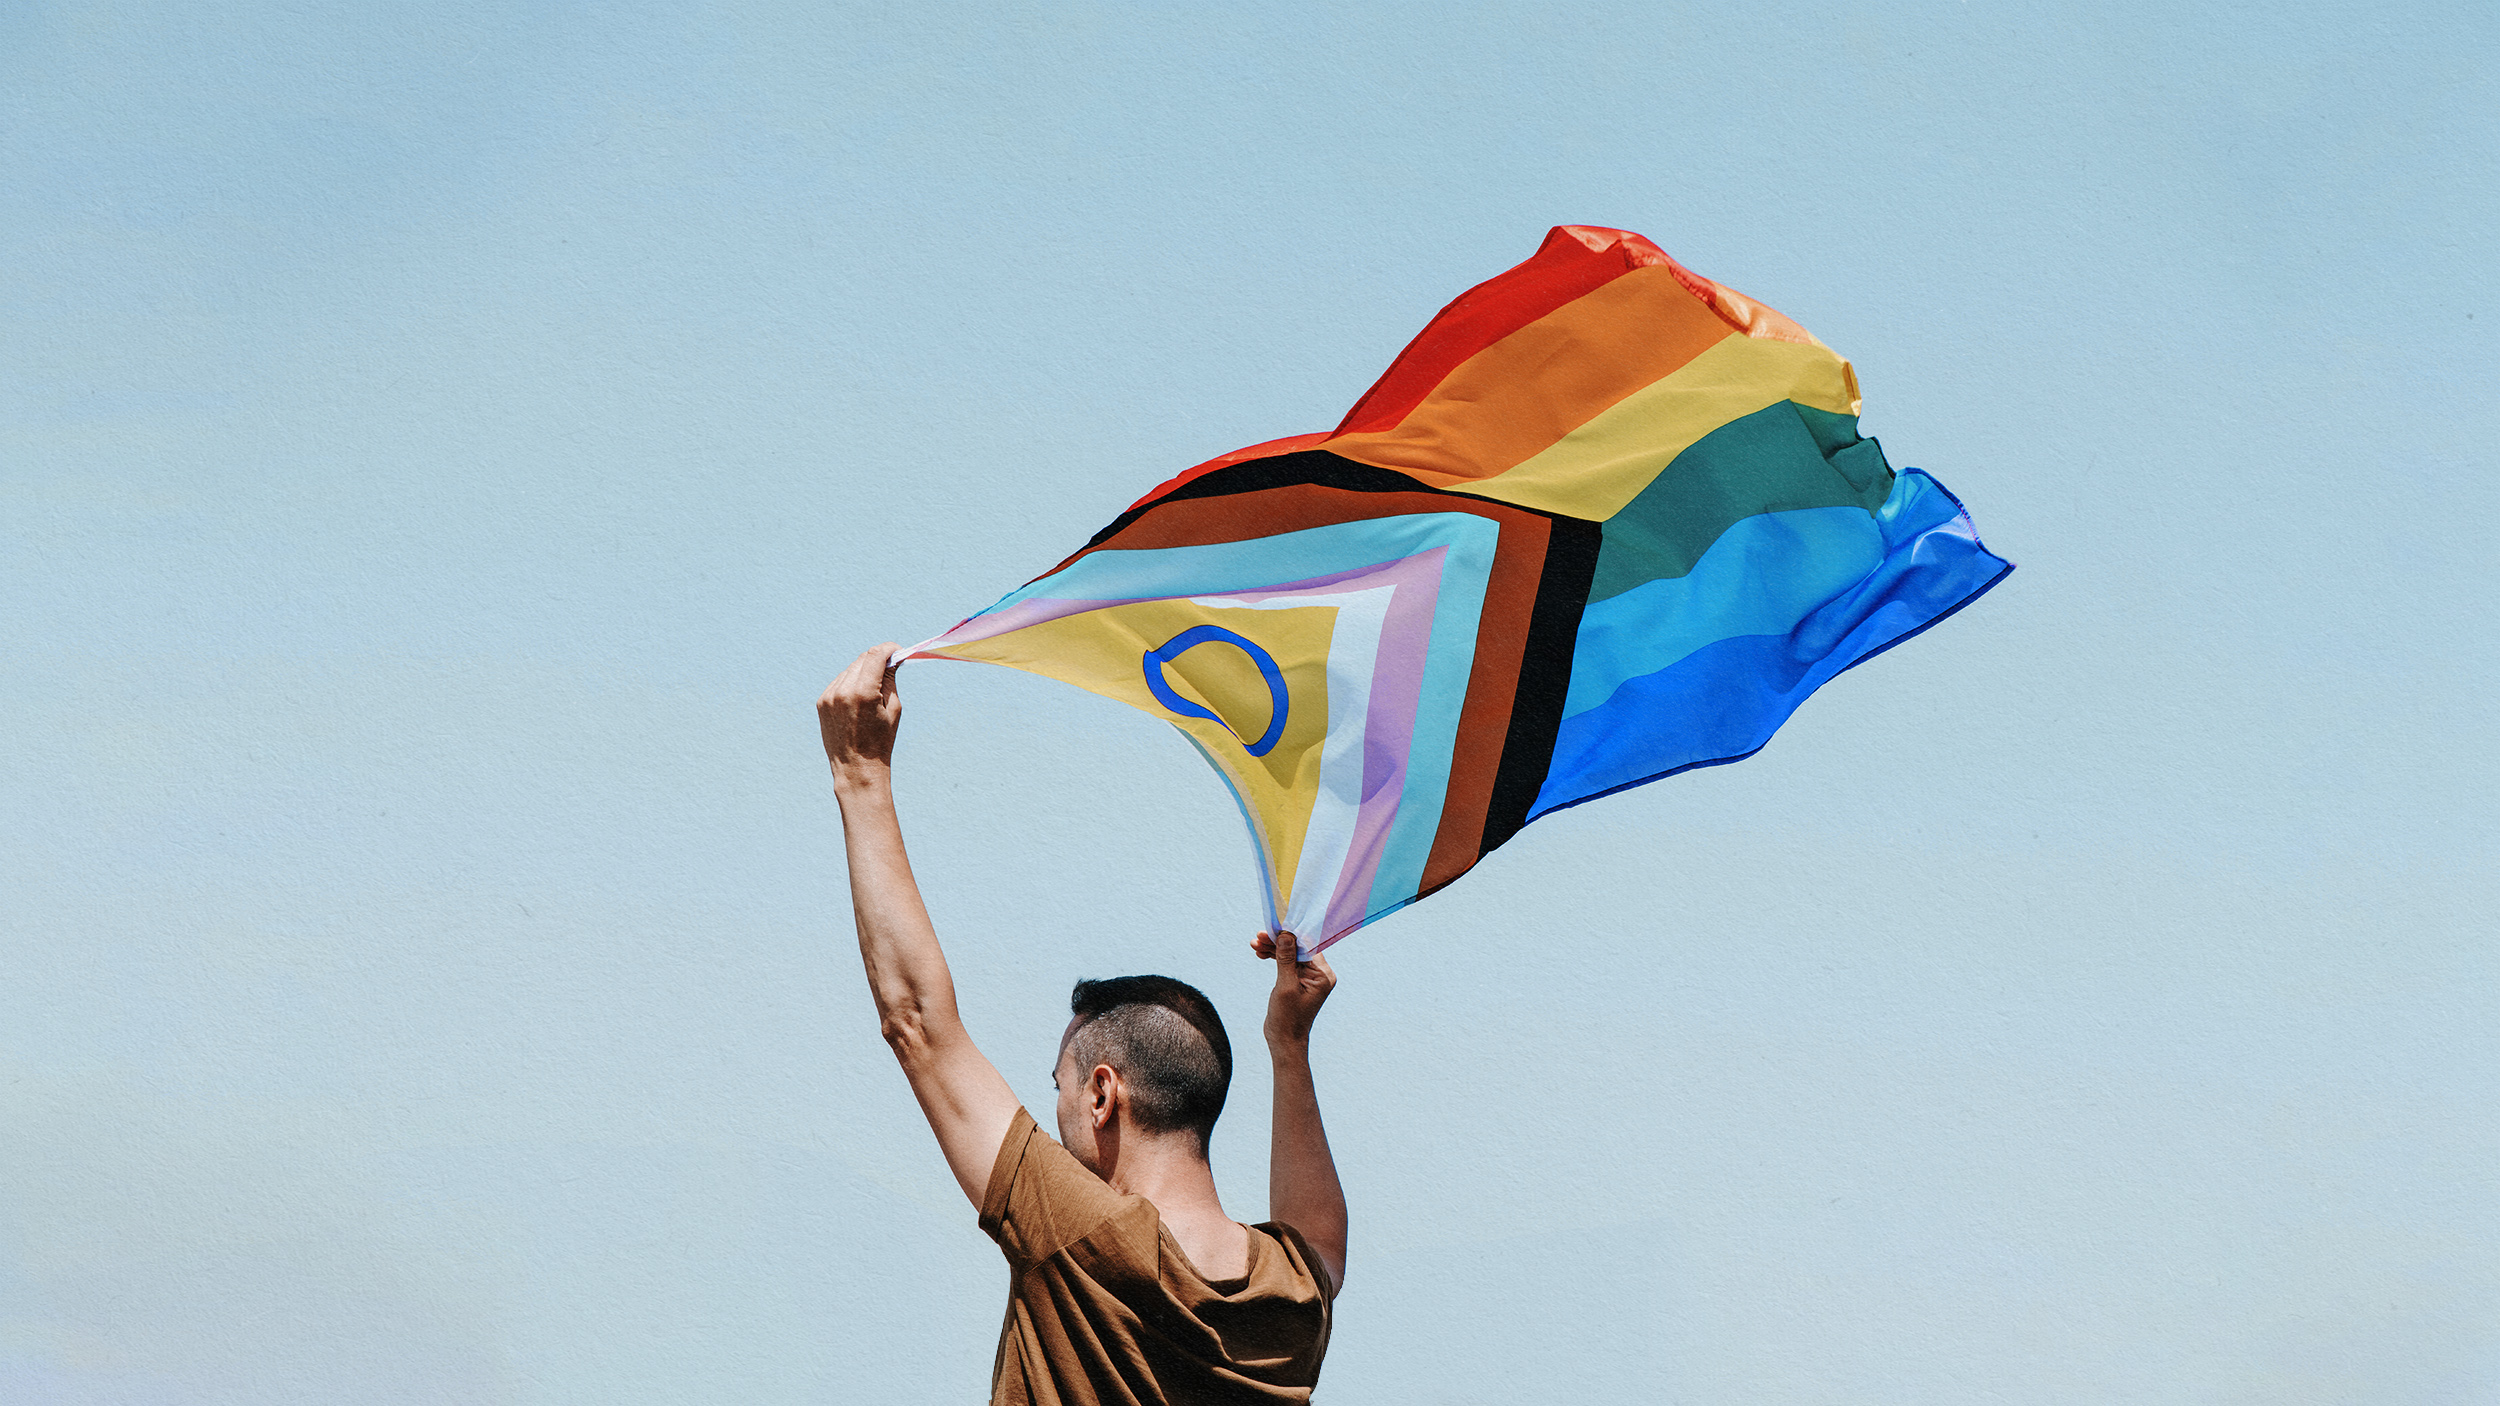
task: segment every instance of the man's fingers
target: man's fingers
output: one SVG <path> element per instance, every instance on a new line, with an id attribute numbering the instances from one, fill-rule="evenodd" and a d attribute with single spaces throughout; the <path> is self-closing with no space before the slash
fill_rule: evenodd
<path id="1" fill-rule="evenodd" d="M 838 697 L 862 700 L 881 697 L 892 691 L 892 677 L 889 660 L 898 647 L 889 642 L 865 651 L 846 667 L 827 690 L 824 701 L 831 701 Z"/>
<path id="2" fill-rule="evenodd" d="M 878 683 L 881 704 L 895 706 L 899 698 L 899 666 L 893 659 L 899 647 L 889 642 L 869 652 L 877 657 Z"/>
<path id="3" fill-rule="evenodd" d="M 894 648 L 890 643 L 865 650 L 854 662 L 852 668 L 852 684 L 855 694 L 864 697 L 872 697 L 882 693 L 882 679 L 886 658 Z"/>

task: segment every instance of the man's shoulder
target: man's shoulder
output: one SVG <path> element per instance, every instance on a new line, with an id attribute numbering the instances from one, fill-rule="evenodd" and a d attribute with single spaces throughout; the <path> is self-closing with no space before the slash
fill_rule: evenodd
<path id="1" fill-rule="evenodd" d="M 1301 1232 L 1287 1223 L 1272 1220 L 1250 1227 L 1254 1232 L 1266 1235 L 1283 1259 L 1287 1277 L 1311 1283 L 1323 1301 L 1332 1301 L 1337 1291 L 1323 1261 Z"/>
<path id="2" fill-rule="evenodd" d="M 984 1199 L 979 1225 L 1016 1261 L 1037 1262 L 1085 1240 L 1106 1238 L 1133 1253 L 1144 1252 L 1150 1272 L 1159 1219 L 1150 1201 L 1112 1188 L 1041 1130 L 1028 1113 L 1020 1108 L 1002 1143 Z"/>

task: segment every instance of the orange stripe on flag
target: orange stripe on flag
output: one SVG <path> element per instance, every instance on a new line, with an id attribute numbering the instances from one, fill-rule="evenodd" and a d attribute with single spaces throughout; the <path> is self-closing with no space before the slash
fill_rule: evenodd
<path id="1" fill-rule="evenodd" d="M 1633 270 L 1510 334 L 1457 367 L 1395 429 L 1341 435 L 1327 441 L 1325 448 L 1364 463 L 1408 473 L 1441 487 L 1458 486 L 1514 468 L 1641 389 L 1671 374 L 1734 332 L 1729 322 L 1691 291 L 1678 269 L 1656 265 Z"/>

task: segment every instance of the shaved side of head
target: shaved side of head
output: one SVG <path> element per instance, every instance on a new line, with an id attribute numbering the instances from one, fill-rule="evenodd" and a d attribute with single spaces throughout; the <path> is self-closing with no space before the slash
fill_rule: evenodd
<path id="1" fill-rule="evenodd" d="M 1135 976 L 1077 982 L 1071 997 L 1071 1011 L 1080 1021 L 1067 1046 L 1080 1070 L 1104 1064 L 1118 1072 L 1128 1089 L 1131 1114 L 1140 1128 L 1151 1133 L 1191 1132 L 1203 1159 L 1227 1096 L 1233 1064 L 1229 1040 L 1213 1004 L 1196 988 L 1167 976 Z"/>

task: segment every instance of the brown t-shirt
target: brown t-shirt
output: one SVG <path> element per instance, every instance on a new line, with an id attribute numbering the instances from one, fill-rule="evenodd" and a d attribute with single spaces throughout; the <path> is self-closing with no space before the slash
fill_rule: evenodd
<path id="1" fill-rule="evenodd" d="M 1249 1272 L 1241 1279 L 1208 1281 L 1192 1266 L 1147 1199 L 1115 1191 L 1040 1130 L 1020 1108 L 1001 1146 L 981 1208 L 980 1225 L 1005 1251 L 1011 1270 L 1011 1295 L 994 1369 L 992 1406 L 1194 1406 L 1205 1403 L 1307 1403 L 1328 1343 L 1332 1289 L 1324 1267 L 1298 1232 L 1277 1222 L 1251 1228 Z"/>

